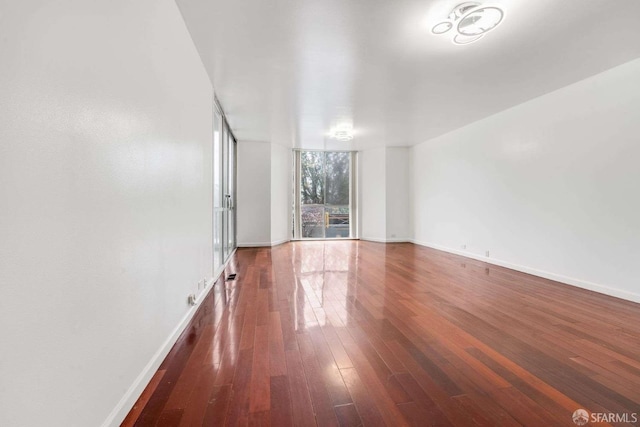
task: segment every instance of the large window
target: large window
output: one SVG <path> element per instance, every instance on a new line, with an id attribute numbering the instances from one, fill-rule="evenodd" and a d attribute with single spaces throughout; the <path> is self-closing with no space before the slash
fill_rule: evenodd
<path id="1" fill-rule="evenodd" d="M 294 183 L 294 239 L 318 239 L 355 238 L 354 216 L 354 192 L 355 186 L 353 175 L 355 160 L 355 153 L 350 152 L 294 151 L 295 172 Z"/>

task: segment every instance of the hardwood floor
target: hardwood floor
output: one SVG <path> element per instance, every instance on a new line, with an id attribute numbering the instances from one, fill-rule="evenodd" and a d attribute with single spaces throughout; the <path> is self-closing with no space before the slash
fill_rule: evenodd
<path id="1" fill-rule="evenodd" d="M 496 425 L 573 426 L 572 414 L 579 407 L 594 412 L 640 415 L 640 305 L 443 252 L 409 244 L 384 244 L 351 241 L 297 242 L 275 247 L 237 250 L 229 270 L 239 273 L 236 281 L 218 282 L 123 424 L 127 426 L 220 425 L 324 426 L 339 425 L 492 426 Z"/>

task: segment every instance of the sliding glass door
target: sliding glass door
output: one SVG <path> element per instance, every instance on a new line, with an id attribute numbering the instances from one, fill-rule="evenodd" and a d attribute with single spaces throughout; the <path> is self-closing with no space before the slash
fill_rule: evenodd
<path id="1" fill-rule="evenodd" d="M 220 268 L 226 259 L 223 255 L 223 235 L 222 231 L 224 207 L 223 206 L 223 189 L 222 176 L 223 178 L 222 165 L 223 128 L 224 124 L 222 116 L 217 110 L 214 115 L 214 130 L 213 153 L 213 245 L 214 273 Z"/>
<path id="2" fill-rule="evenodd" d="M 295 170 L 294 225 L 294 238 L 301 239 L 326 239 L 349 238 L 355 237 L 354 216 L 354 196 L 355 183 L 353 177 L 355 158 L 355 153 L 350 152 L 294 151 Z"/>
<path id="3" fill-rule="evenodd" d="M 214 272 L 218 271 L 236 247 L 235 212 L 236 142 L 220 109 L 216 106 L 214 118 L 213 163 L 213 254 Z"/>
<path id="4" fill-rule="evenodd" d="M 236 142 L 229 131 L 226 136 L 226 141 L 223 145 L 224 179 L 224 203 L 223 226 L 224 246 L 223 251 L 225 259 L 228 258 L 236 247 L 235 222 L 235 171 L 236 153 L 235 146 Z"/>

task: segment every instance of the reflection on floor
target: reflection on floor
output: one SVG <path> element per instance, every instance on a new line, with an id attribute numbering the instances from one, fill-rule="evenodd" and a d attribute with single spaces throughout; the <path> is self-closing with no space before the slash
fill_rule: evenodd
<path id="1" fill-rule="evenodd" d="M 521 425 L 542 426 L 573 425 L 572 415 L 578 408 L 630 417 L 640 411 L 640 305 L 427 248 L 408 244 L 384 244 L 352 241 L 294 242 L 273 248 L 239 249 L 229 268 L 239 274 L 236 282 L 218 282 L 127 418 L 124 425 L 300 425 L 414 425 L 418 426 Z"/>

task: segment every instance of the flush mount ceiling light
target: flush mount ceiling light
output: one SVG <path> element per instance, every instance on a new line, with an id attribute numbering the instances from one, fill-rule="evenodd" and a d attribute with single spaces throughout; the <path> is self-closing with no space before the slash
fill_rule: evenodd
<path id="1" fill-rule="evenodd" d="M 480 39 L 488 32 L 494 29 L 503 21 L 504 13 L 502 9 L 494 6 L 484 6 L 477 2 L 466 2 L 458 5 L 451 11 L 446 20 L 439 23 L 432 28 L 432 33 L 438 35 L 444 34 L 455 28 L 452 40 L 454 44 L 463 45 L 475 42 Z"/>
<path id="2" fill-rule="evenodd" d="M 330 129 L 330 137 L 339 141 L 349 141 L 353 139 L 353 126 L 349 123 L 342 123 Z"/>

